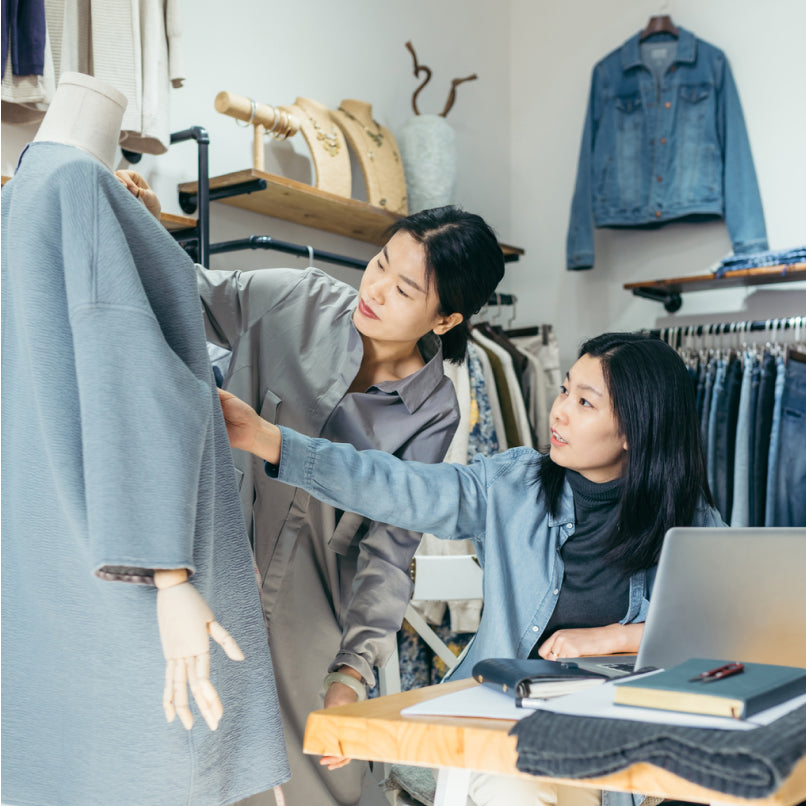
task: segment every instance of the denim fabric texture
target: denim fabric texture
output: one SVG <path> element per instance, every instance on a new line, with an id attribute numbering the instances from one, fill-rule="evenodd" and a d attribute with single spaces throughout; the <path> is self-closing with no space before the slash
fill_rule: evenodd
<path id="1" fill-rule="evenodd" d="M 772 423 L 776 368 L 776 357 L 770 353 L 765 353 L 761 362 L 759 384 L 756 402 L 756 413 L 754 435 L 753 467 L 751 471 L 750 520 L 752 526 L 764 526 L 766 506 L 766 490 L 769 449 Z"/>
<path id="2" fill-rule="evenodd" d="M 766 266 L 787 265 L 806 262 L 806 246 L 783 250 L 771 250 L 754 253 L 750 256 L 741 256 L 733 255 L 722 260 L 714 270 L 719 278 L 727 272 Z"/>
<path id="3" fill-rule="evenodd" d="M 749 142 L 737 89 L 725 53 L 681 27 L 677 38 L 658 33 L 641 44 L 638 32 L 593 68 L 567 239 L 567 269 L 589 269 L 594 263 L 593 227 L 654 226 L 685 217 L 724 217 L 735 254 L 745 254 L 768 249 L 762 205 Z"/>
<path id="4" fill-rule="evenodd" d="M 748 351 L 744 356 L 742 362 L 742 373 L 739 398 L 739 405 L 736 424 L 733 477 L 732 506 L 730 524 L 733 527 L 749 526 L 749 499 L 751 448 L 753 442 L 755 413 L 753 392 L 754 378 L 756 387 L 758 383 L 758 363 L 755 356 Z"/>
<path id="5" fill-rule="evenodd" d="M 560 548 L 577 531 L 573 491 L 565 479 L 556 517 L 547 510 L 537 474 L 544 456 L 524 446 L 491 457 L 477 456 L 468 466 L 446 463 L 429 464 L 399 460 L 385 452 L 370 450 L 357 451 L 353 446 L 306 437 L 281 426 L 282 442 L 278 481 L 299 487 L 334 506 L 384 522 L 431 533 L 442 539 L 471 539 L 483 569 L 483 610 L 479 629 L 450 676 L 453 680 L 471 676 L 474 663 L 489 657 L 525 658 L 546 627 L 563 583 L 564 569 Z M 645 621 L 656 570 L 652 568 L 631 574 L 629 601 L 620 623 Z M 711 527 L 723 525 L 716 511 L 700 500 L 690 525 Z"/>
<path id="6" fill-rule="evenodd" d="M 777 486 L 773 491 L 775 503 L 772 525 L 781 527 L 806 526 L 806 354 L 791 350 L 788 358 L 780 414 L 780 420 Z"/>
<path id="7" fill-rule="evenodd" d="M 707 474 L 709 486 L 716 500 L 716 465 L 717 461 L 716 453 L 717 416 L 720 409 L 722 398 L 724 394 L 724 386 L 727 364 L 724 359 L 716 359 L 715 364 L 714 378 L 711 390 L 707 424 L 706 429 L 706 452 Z M 717 500 L 717 507 L 722 511 Z"/>
<path id="8" fill-rule="evenodd" d="M 698 417 L 702 419 L 704 400 L 704 395 L 705 383 L 707 372 L 707 365 L 705 362 L 701 361 L 698 366 L 695 387 L 696 405 Z"/>
<path id="9" fill-rule="evenodd" d="M 764 527 L 775 526 L 776 491 L 778 480 L 778 459 L 782 401 L 786 376 L 786 365 L 782 356 L 778 356 L 776 360 L 776 374 L 775 381 L 773 411 L 768 458 L 768 467 Z"/>
<path id="10" fill-rule="evenodd" d="M 710 413 L 713 385 L 716 374 L 716 360 L 709 360 L 705 368 L 705 376 L 700 425 L 701 441 L 707 466 L 707 458 L 709 439 Z M 709 487 L 711 484 L 711 480 L 709 476 Z"/>
<path id="11" fill-rule="evenodd" d="M 712 490 L 718 508 L 726 523 L 730 523 L 733 500 L 733 480 L 736 438 L 736 425 L 738 417 L 742 376 L 742 366 L 738 358 L 734 355 L 730 360 L 727 367 L 722 398 L 716 412 L 715 423 L 715 486 Z"/>

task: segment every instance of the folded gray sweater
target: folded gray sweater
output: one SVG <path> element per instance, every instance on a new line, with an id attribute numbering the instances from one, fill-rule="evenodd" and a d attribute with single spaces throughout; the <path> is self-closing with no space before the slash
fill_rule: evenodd
<path id="1" fill-rule="evenodd" d="M 647 762 L 667 770 L 691 782 L 726 794 L 748 798 L 759 798 L 773 793 L 789 774 L 799 759 L 806 755 L 806 705 L 767 725 L 746 731 L 717 730 L 558 714 L 539 710 L 517 723 L 511 732 L 517 736 L 518 770 L 532 774 L 571 778 L 599 777 L 625 768 L 637 762 Z"/>

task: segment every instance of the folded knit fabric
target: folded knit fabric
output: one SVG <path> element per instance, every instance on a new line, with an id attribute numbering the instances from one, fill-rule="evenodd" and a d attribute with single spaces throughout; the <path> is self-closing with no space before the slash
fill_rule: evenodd
<path id="1" fill-rule="evenodd" d="M 806 754 L 806 705 L 767 725 L 746 731 L 717 730 L 558 714 L 539 710 L 517 723 L 511 732 L 517 736 L 518 770 L 532 774 L 571 778 L 598 777 L 624 769 L 637 762 L 647 762 L 671 772 L 691 782 L 722 793 L 745 798 L 760 798 L 773 793 L 789 774 L 798 760 Z"/>

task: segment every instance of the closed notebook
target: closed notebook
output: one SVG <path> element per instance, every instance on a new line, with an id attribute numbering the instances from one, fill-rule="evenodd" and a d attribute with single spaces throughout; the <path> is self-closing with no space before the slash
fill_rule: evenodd
<path id="1" fill-rule="evenodd" d="M 606 675 L 584 670 L 573 662 L 530 659 L 491 658 L 477 662 L 472 669 L 473 677 L 482 684 L 496 688 L 519 700 L 530 698 L 543 698 L 559 696 L 589 685 L 599 684 L 608 679 Z"/>
<path id="2" fill-rule="evenodd" d="M 711 715 L 744 718 L 789 700 L 806 692 L 806 669 L 757 663 L 746 663 L 741 673 L 708 682 L 693 679 L 701 674 L 725 665 L 726 661 L 707 659 L 692 659 L 652 675 L 615 683 L 614 702 L 618 704 Z"/>

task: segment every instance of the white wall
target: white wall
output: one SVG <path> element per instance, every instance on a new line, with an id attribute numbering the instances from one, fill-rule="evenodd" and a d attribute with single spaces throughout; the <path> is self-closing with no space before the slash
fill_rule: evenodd
<path id="1" fill-rule="evenodd" d="M 606 330 L 658 327 L 806 314 L 806 283 L 766 286 L 753 290 L 700 291 L 683 295 L 683 308 L 669 316 L 659 303 L 636 298 L 622 288 L 624 283 L 707 273 L 710 266 L 732 250 L 724 223 L 672 224 L 657 230 L 595 230 L 596 267 L 586 272 L 565 271 L 565 241 L 591 72 L 595 63 L 640 29 L 665 3 L 642 0 L 538 0 L 512 0 L 511 62 L 512 66 L 512 238 L 528 252 L 519 269 L 510 269 L 506 283 L 518 294 L 518 323 L 553 322 L 557 327 L 566 367 L 581 339 Z M 737 82 L 758 175 L 771 249 L 806 244 L 806 102 L 806 54 L 801 33 L 806 25 L 806 4 L 799 0 L 674 0 L 664 5 L 674 21 L 725 51 Z"/>
<path id="2" fill-rule="evenodd" d="M 213 176 L 251 166 L 251 132 L 213 110 L 214 95 L 222 88 L 272 104 L 290 103 L 300 94 L 334 107 L 347 96 L 372 102 L 377 120 L 397 133 L 411 114 L 410 98 L 417 84 L 405 42 L 412 39 L 421 62 L 433 68 L 434 78 L 419 97 L 421 112 L 441 111 L 452 79 L 477 72 L 480 80 L 461 85 L 448 121 L 456 128 L 459 151 L 458 203 L 483 215 L 497 230 L 502 241 L 526 248 L 526 257 L 510 266 L 500 289 L 518 294 L 516 325 L 552 322 L 559 332 L 564 367 L 582 338 L 606 330 L 806 314 L 806 283 L 685 294 L 682 310 L 668 316 L 660 304 L 636 298 L 622 289 L 622 283 L 702 273 L 731 249 L 723 222 L 671 225 L 656 231 L 596 231 L 596 268 L 571 274 L 565 270 L 565 238 L 591 70 L 595 62 L 636 32 L 664 3 L 644 0 L 411 0 L 395 3 L 366 0 L 274 2 L 263 0 L 184 0 L 184 41 L 188 80 L 183 89 L 172 92 L 172 130 L 203 124 L 211 135 L 210 167 Z M 806 159 L 804 155 L 806 51 L 802 45 L 806 6 L 801 0 L 673 0 L 667 7 L 674 20 L 727 52 L 739 88 L 761 188 L 771 248 L 806 244 Z M 373 246 L 218 204 L 211 205 L 214 241 L 260 234 L 366 259 L 374 253 Z M 195 146 L 186 142 L 160 157 L 145 157 L 137 167 L 159 192 L 165 211 L 180 213 L 175 185 L 195 177 Z M 267 168 L 310 182 L 307 147 L 301 137 L 267 147 Z M 213 267 L 303 266 L 306 261 L 274 252 L 239 252 L 213 258 Z M 36 129 L 3 125 L 2 171 L 9 174 L 24 143 L 31 139 Z M 358 271 L 322 265 L 349 282 L 358 282 Z M 354 173 L 354 196 L 361 197 L 363 179 Z"/>
<path id="3" fill-rule="evenodd" d="M 375 119 L 397 134 L 411 115 L 411 97 L 418 84 L 405 42 L 411 39 L 421 63 L 433 68 L 433 78 L 417 99 L 420 111 L 438 113 L 445 106 L 452 79 L 478 73 L 478 80 L 461 85 L 447 120 L 456 130 L 459 153 L 459 175 L 456 200 L 468 209 L 479 212 L 498 229 L 503 240 L 510 239 L 508 106 L 510 25 L 507 5 L 478 0 L 408 0 L 396 3 L 373 0 L 268 2 L 264 0 L 183 0 L 183 46 L 188 77 L 183 88 L 172 92 L 172 131 L 202 124 L 210 133 L 210 172 L 212 177 L 252 166 L 252 131 L 213 109 L 216 92 L 226 90 L 272 104 L 291 104 L 297 96 L 309 97 L 335 109 L 344 97 L 371 102 Z M 374 255 L 374 246 L 215 203 L 211 210 L 213 240 L 228 240 L 256 233 L 363 259 Z M 176 184 L 196 178 L 196 147 L 192 141 L 174 146 L 165 156 L 144 158 L 136 167 L 159 193 L 165 211 L 179 213 Z M 301 135 L 281 145 L 267 137 L 267 170 L 309 183 L 312 179 L 307 147 Z M 246 252 L 213 257 L 212 267 L 305 266 L 306 260 L 276 252 Z M 3 124 L 3 174 L 11 173 L 22 145 L 32 139 L 37 127 L 13 127 Z M 323 268 L 350 282 L 358 283 L 359 271 L 322 264 Z M 353 197 L 366 199 L 359 169 L 354 174 Z"/>

